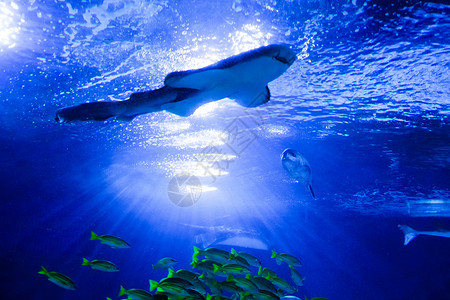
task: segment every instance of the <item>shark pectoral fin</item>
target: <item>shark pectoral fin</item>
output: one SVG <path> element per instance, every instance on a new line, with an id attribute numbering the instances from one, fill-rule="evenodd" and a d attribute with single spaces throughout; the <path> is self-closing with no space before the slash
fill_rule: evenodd
<path id="1" fill-rule="evenodd" d="M 246 107 L 256 107 L 268 102 L 270 99 L 270 91 L 269 89 L 266 85 L 262 91 L 258 88 L 249 88 L 244 91 L 238 93 L 232 97 L 239 105 Z"/>
<path id="2" fill-rule="evenodd" d="M 178 116 L 187 117 L 193 114 L 197 108 L 201 106 L 201 104 L 195 104 L 187 103 L 180 102 L 182 103 L 171 103 L 162 106 L 163 109 L 171 113 L 178 115 Z"/>

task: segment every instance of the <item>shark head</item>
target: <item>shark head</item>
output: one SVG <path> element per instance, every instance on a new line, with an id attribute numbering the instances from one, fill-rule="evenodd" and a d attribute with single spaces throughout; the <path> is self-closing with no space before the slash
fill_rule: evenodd
<path id="1" fill-rule="evenodd" d="M 270 45 L 265 47 L 262 47 L 263 52 L 264 52 L 268 53 L 265 55 L 272 57 L 272 59 L 281 63 L 287 65 L 287 69 L 289 67 L 296 61 L 297 57 L 296 53 L 290 49 L 287 45 L 275 44 L 274 45 Z"/>

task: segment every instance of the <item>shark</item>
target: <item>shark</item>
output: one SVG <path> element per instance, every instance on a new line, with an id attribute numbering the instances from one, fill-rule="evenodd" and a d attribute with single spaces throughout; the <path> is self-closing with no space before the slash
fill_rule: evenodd
<path id="1" fill-rule="evenodd" d="M 419 235 L 427 235 L 432 236 L 445 237 L 450 238 L 450 231 L 418 231 L 408 226 L 404 225 L 398 225 L 399 229 L 403 231 L 404 235 L 404 245 L 408 244 L 415 238 Z"/>
<path id="2" fill-rule="evenodd" d="M 55 121 L 62 123 L 67 123 L 77 121 L 103 121 L 113 117 L 120 121 L 130 121 L 140 115 L 164 110 L 180 116 L 187 117 L 193 114 L 195 110 L 204 104 L 226 98 L 232 99 L 240 105 L 246 107 L 256 107 L 266 103 L 270 100 L 270 91 L 267 85 L 285 72 L 297 60 L 297 55 L 288 45 L 278 44 L 271 44 L 230 57 L 203 68 L 169 73 L 164 80 L 164 85 L 160 88 L 154 90 L 134 93 L 130 95 L 129 100 L 119 101 L 104 101 L 84 103 L 76 106 L 62 108 L 57 111 Z"/>

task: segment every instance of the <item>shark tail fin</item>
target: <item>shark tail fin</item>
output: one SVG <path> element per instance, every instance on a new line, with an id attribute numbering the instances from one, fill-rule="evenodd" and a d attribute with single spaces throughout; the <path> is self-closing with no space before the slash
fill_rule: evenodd
<path id="1" fill-rule="evenodd" d="M 103 102 L 99 102 L 85 103 L 75 106 L 63 108 L 58 110 L 56 114 L 55 121 L 62 123 L 67 123 L 75 121 L 87 121 L 91 120 L 98 121 L 103 121 L 109 118 L 120 115 L 126 110 L 121 101 L 105 101 Z"/>
<path id="2" fill-rule="evenodd" d="M 404 235 L 404 245 L 406 245 L 419 235 L 419 233 L 410 227 L 405 225 L 398 225 L 399 229 L 403 231 Z"/>

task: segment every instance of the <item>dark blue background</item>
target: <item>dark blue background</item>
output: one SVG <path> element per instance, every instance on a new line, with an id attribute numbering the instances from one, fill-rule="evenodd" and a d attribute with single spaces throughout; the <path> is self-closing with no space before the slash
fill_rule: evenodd
<path id="1" fill-rule="evenodd" d="M 157 260 L 168 255 L 180 261 L 178 268 L 188 268 L 197 236 L 206 235 L 213 241 L 244 234 L 267 243 L 268 250 L 237 248 L 257 255 L 264 264 L 289 277 L 287 265 L 278 266 L 270 258 L 270 250 L 291 253 L 304 262 L 299 270 L 306 280 L 297 296 L 319 296 L 334 299 L 450 299 L 450 239 L 422 236 L 403 247 L 403 235 L 396 225 L 405 224 L 420 230 L 450 230 L 449 216 L 438 212 L 420 218 L 408 213 L 407 202 L 434 199 L 449 201 L 449 60 L 450 6 L 438 2 L 384 1 L 266 1 L 244 2 L 238 10 L 234 1 L 114 2 L 92 1 L 86 2 L 20 1 L 8 26 L 20 26 L 13 48 L 3 44 L 0 48 L 0 172 L 0 249 L 2 299 L 116 299 L 120 287 L 148 289 L 148 279 L 162 279 L 167 273 L 150 269 Z M 208 115 L 180 118 L 163 112 L 140 117 L 128 124 L 114 121 L 57 125 L 53 119 L 56 108 L 110 98 L 126 99 L 130 93 L 158 87 L 168 72 L 191 67 L 197 58 L 221 59 L 247 48 L 280 42 L 291 44 L 301 57 L 286 74 L 270 84 L 272 99 L 261 111 L 268 117 L 264 124 L 250 129 L 258 137 L 240 157 L 233 157 L 225 174 L 215 181 L 201 177 L 202 183 L 217 190 L 204 192 L 196 205 L 180 209 L 168 200 L 167 186 L 179 161 L 189 162 L 209 144 L 208 133 L 223 130 L 234 120 L 257 112 L 232 105 L 230 100 L 221 101 Z M 297 148 L 309 161 L 313 170 L 313 184 L 317 199 L 313 201 L 304 185 L 293 182 L 281 167 L 279 156 L 285 148 Z M 78 291 L 65 291 L 37 273 L 41 266 L 69 275 L 77 284 Z M 113 249 L 89 240 L 90 232 L 119 235 L 132 245 L 131 249 Z M 82 258 L 111 260 L 122 269 L 117 273 L 103 273 L 81 266 Z M 82 15 L 100 6 L 105 15 L 89 25 Z M 92 27 L 95 22 L 107 26 L 95 34 Z"/>

